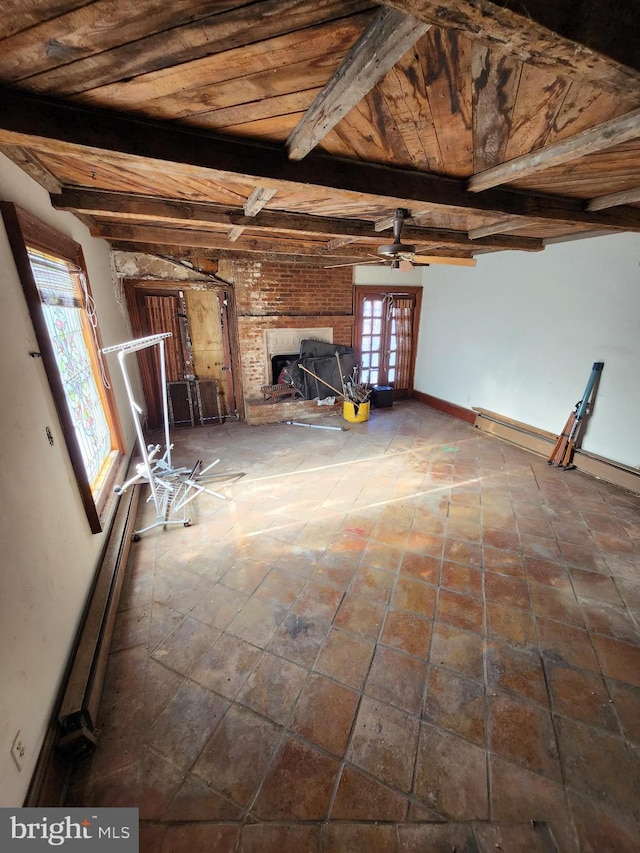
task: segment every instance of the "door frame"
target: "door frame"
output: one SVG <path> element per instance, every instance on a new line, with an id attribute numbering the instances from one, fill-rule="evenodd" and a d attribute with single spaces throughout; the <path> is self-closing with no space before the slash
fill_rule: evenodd
<path id="1" fill-rule="evenodd" d="M 220 283 L 182 280 L 124 279 L 123 283 L 126 301 L 130 317 L 133 335 L 145 334 L 145 319 L 141 310 L 138 297 L 143 294 L 166 296 L 172 295 L 179 296 L 179 291 L 198 290 L 208 290 L 216 294 L 220 312 L 224 356 L 229 362 L 224 371 L 226 382 L 227 398 L 230 410 L 230 416 L 238 417 L 238 406 L 242 401 L 243 396 L 239 370 L 239 352 L 236 311 L 233 291 Z M 144 359 L 139 359 L 141 378 L 146 403 L 150 409 L 157 403 L 157 397 L 153 393 L 155 389 L 150 366 L 144 363 Z M 151 394 L 151 402 L 147 397 Z"/>
<path id="2" fill-rule="evenodd" d="M 396 286 L 390 285 L 355 285 L 354 290 L 354 347 L 360 361 L 362 356 L 360 349 L 360 343 L 362 335 L 363 316 L 362 309 L 363 300 L 368 297 L 380 298 L 386 295 L 401 296 L 409 296 L 415 298 L 415 303 L 412 327 L 412 337 L 410 357 L 409 380 L 408 389 L 393 389 L 394 399 L 412 398 L 414 394 L 414 388 L 415 366 L 423 290 L 421 286 Z"/>

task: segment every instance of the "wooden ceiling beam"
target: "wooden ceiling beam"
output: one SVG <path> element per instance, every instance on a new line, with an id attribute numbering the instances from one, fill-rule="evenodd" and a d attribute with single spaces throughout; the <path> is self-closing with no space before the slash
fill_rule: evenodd
<path id="1" fill-rule="evenodd" d="M 628 204 L 632 204 L 640 202 L 640 187 L 636 187 L 626 190 L 601 196 L 591 199 L 587 205 L 587 209 L 593 211 L 601 210 L 620 205 Z"/>
<path id="2" fill-rule="evenodd" d="M 469 231 L 468 234 L 469 239 L 474 241 L 487 236 L 507 233 L 511 231 L 523 229 L 538 224 L 535 220 L 528 220 L 520 217 L 513 219 L 505 220 L 476 228 Z"/>
<path id="3" fill-rule="evenodd" d="M 125 241 L 136 243 L 171 245 L 186 248 L 231 249 L 228 239 L 224 235 L 199 229 L 175 228 L 148 224 L 114 223 L 96 222 L 91 228 L 92 236 L 114 241 Z M 294 241 L 278 239 L 249 237 L 244 236 L 233 245 L 239 251 L 251 253 L 256 252 L 270 252 L 276 255 L 282 253 L 316 256 L 327 254 L 326 247 L 316 241 L 298 239 Z M 365 250 L 355 249 L 349 252 L 350 258 L 369 257 Z"/>
<path id="4" fill-rule="evenodd" d="M 276 193 L 276 189 L 269 189 L 256 187 L 245 202 L 243 207 L 246 217 L 255 217 L 257 213 L 261 210 Z M 228 234 L 228 239 L 233 242 L 239 239 L 244 230 L 245 226 L 241 225 L 234 225 L 230 230 Z"/>
<path id="5" fill-rule="evenodd" d="M 513 0 L 446 0 L 381 0 L 381 4 L 442 28 L 454 29 L 463 33 L 465 37 L 487 43 L 534 66 L 557 72 L 568 78 L 592 83 L 615 94 L 637 93 L 640 83 L 640 53 L 637 48 L 640 16 L 640 0 L 614 0 L 606 4 L 598 0 L 583 0 L 576 9 L 575 0 L 556 0 L 544 3 L 539 0 L 519 0 L 516 12 L 510 8 Z"/>
<path id="6" fill-rule="evenodd" d="M 640 109 L 636 109 L 628 114 L 615 118 L 554 143 L 473 175 L 468 182 L 468 189 L 474 193 L 506 183 L 510 183 L 590 154 L 605 150 L 614 146 L 634 139 L 640 136 Z"/>
<path id="7" fill-rule="evenodd" d="M 340 238 L 379 245 L 383 238 L 371 223 L 363 220 L 323 217 L 297 213 L 263 210 L 251 218 L 244 216 L 242 210 L 209 203 L 177 201 L 86 189 L 65 188 L 60 194 L 50 196 L 54 208 L 79 213 L 112 218 L 119 215 L 125 223 L 158 221 L 176 225 L 236 227 L 267 229 L 289 235 L 314 235 L 321 238 Z M 409 241 L 455 249 L 472 248 L 465 232 L 424 227 L 406 226 L 402 235 Z M 483 246 L 490 250 L 510 249 L 528 251 L 540 251 L 542 244 L 538 238 L 506 237 L 493 237 L 473 242 L 473 250 Z"/>
<path id="8" fill-rule="evenodd" d="M 385 166 L 313 153 L 300 162 L 290 161 L 279 145 L 220 137 L 195 129 L 180 127 L 52 100 L 10 89 L 0 89 L 0 144 L 25 145 L 60 155 L 100 160 L 112 152 L 130 157 L 134 163 L 143 163 L 153 168 L 166 169 L 168 163 L 178 164 L 185 173 L 223 183 L 230 178 L 298 194 L 317 188 L 358 195 L 379 204 L 381 197 L 387 197 L 390 207 L 417 207 L 452 208 L 457 212 L 483 212 L 499 216 L 537 218 L 569 225 L 588 225 L 598 228 L 614 227 L 640 232 L 640 209 L 626 205 L 603 211 L 586 211 L 581 200 L 549 195 L 493 189 L 480 193 L 467 192 L 465 181 L 410 169 Z"/>
<path id="9" fill-rule="evenodd" d="M 285 143 L 290 160 L 300 160 L 305 157 L 376 84 L 431 27 L 395 10 L 382 8 L 348 54 L 322 91 L 316 96 L 303 117 L 290 134 Z"/>

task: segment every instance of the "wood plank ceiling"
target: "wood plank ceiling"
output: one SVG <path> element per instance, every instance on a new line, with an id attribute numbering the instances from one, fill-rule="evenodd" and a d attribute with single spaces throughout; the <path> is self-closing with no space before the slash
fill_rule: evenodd
<path id="1" fill-rule="evenodd" d="M 538 251 L 553 242 L 640 227 L 640 0 L 520 0 L 515 14 L 506 0 L 390 0 L 377 4 L 364 0 L 137 0 L 0 0 L 0 149 L 49 190 L 55 207 L 74 211 L 116 249 L 185 257 L 194 252 L 211 257 L 320 258 L 328 264 L 370 260 L 379 244 L 389 242 L 392 215 L 399 206 L 411 215 L 402 236 L 422 254 L 467 258 L 493 251 Z"/>

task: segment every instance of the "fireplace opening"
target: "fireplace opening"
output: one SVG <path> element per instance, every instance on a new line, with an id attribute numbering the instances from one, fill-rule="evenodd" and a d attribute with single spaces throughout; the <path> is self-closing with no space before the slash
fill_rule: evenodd
<path id="1" fill-rule="evenodd" d="M 272 383 L 277 385 L 281 372 L 286 365 L 299 359 L 299 353 L 293 353 L 291 354 L 280 354 L 272 356 L 271 360 L 272 376 Z M 289 384 L 285 382 L 284 384 Z"/>

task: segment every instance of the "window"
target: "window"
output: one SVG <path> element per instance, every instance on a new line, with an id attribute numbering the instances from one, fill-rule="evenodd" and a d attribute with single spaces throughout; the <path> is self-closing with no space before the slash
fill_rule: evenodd
<path id="1" fill-rule="evenodd" d="M 2 212 L 27 301 L 43 361 L 89 522 L 93 532 L 101 532 L 100 512 L 104 507 L 123 451 L 123 443 L 106 365 L 103 360 L 98 326 L 81 248 L 77 243 L 56 232 L 16 206 L 2 202 Z"/>

